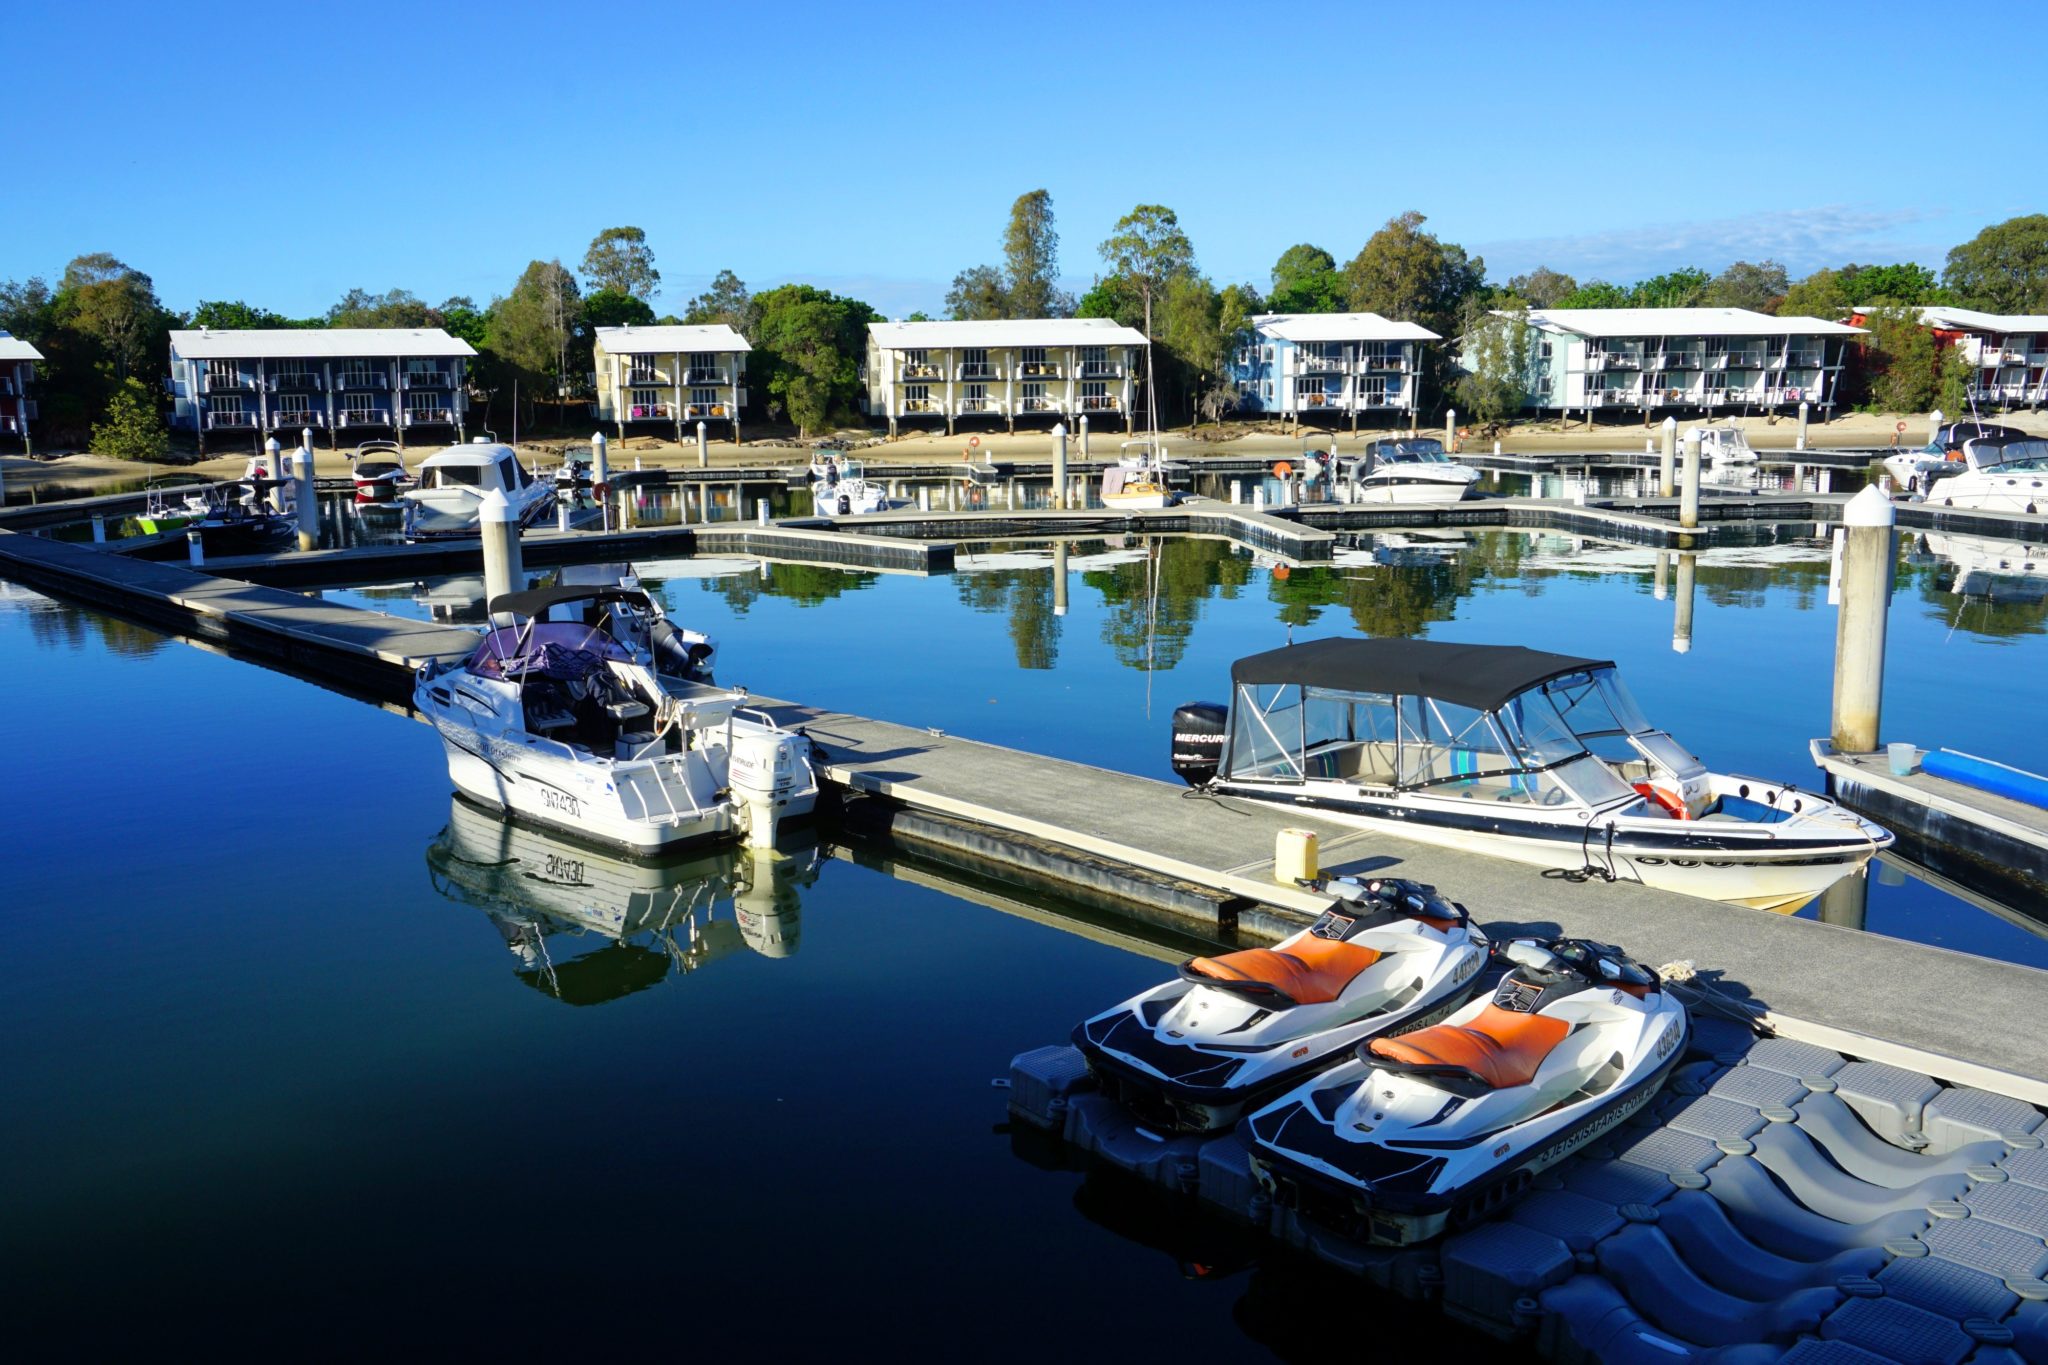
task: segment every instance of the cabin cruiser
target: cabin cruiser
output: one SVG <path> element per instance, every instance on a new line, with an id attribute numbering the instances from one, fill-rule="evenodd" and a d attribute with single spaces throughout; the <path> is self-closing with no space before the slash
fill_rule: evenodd
<path id="1" fill-rule="evenodd" d="M 782 729 L 741 691 L 715 689 L 667 673 L 642 632 L 660 621 L 658 606 L 639 588 L 569 586 L 503 594 L 489 603 L 493 627 L 462 662 L 430 661 L 418 673 L 413 703 L 442 736 L 454 785 L 474 801 L 640 854 L 743 836 L 756 847 L 772 847 L 779 824 L 811 814 L 818 793 L 808 736 Z"/>
<path id="2" fill-rule="evenodd" d="M 1489 947 L 1463 909 L 1416 882 L 1343 880 L 1314 886 L 1339 891 L 1341 898 L 1308 927 L 1272 946 L 1185 960 L 1174 979 L 1077 1025 L 1072 1038 L 1101 1089 L 1147 1124 L 1174 1131 L 1209 1132 L 1230 1128 L 1243 1113 L 1342 1059 L 1364 1039 L 1428 1025 L 1463 1004 L 1477 984 Z"/>
<path id="3" fill-rule="evenodd" d="M 1478 469 L 1454 461 L 1439 440 L 1432 438 L 1390 438 L 1369 442 L 1363 454 L 1353 459 L 1345 469 L 1346 501 L 1365 504 L 1440 505 L 1454 503 L 1473 496 L 1479 476 Z"/>
<path id="4" fill-rule="evenodd" d="M 841 453 L 821 451 L 812 464 L 812 492 L 814 508 L 818 515 L 831 516 L 865 515 L 888 510 L 891 504 L 885 487 L 879 483 L 872 483 L 865 478 L 863 463 Z"/>
<path id="5" fill-rule="evenodd" d="M 2034 514 L 2048 509 L 2048 438 L 2040 437 L 1970 439 L 1962 448 L 1963 459 L 1952 474 L 1930 473 L 1924 476 L 1921 497 L 1927 504 L 1963 509 Z"/>
<path id="6" fill-rule="evenodd" d="M 511 447 L 478 438 L 468 445 L 452 445 L 428 457 L 419 467 L 416 486 L 400 494 L 407 508 L 408 534 L 417 537 L 470 536 L 479 532 L 479 510 L 483 498 L 493 491 L 502 493 L 510 504 L 514 519 L 521 527 L 530 526 L 552 508 L 555 492 L 553 484 L 528 474 Z"/>
<path id="7" fill-rule="evenodd" d="M 1680 1063 L 1689 1029 L 1688 1013 L 1653 971 L 1610 946 L 1579 939 L 1513 940 L 1501 952 L 1512 968 L 1486 999 L 1470 1002 L 1439 1025 L 1393 1036 L 1382 1034 L 1359 1046 L 1355 1059 L 1312 1079 L 1248 1118 L 1241 1130 L 1250 1145 L 1253 1175 L 1282 1205 L 1356 1240 L 1400 1246 L 1422 1242 L 1480 1219 L 1518 1195 L 1538 1174 L 1645 1107 Z"/>
<path id="8" fill-rule="evenodd" d="M 1702 460 L 1718 464 L 1754 464 L 1759 456 L 1748 443 L 1745 432 L 1739 427 L 1732 423 L 1722 426 L 1709 426 L 1698 429 Z"/>
<path id="9" fill-rule="evenodd" d="M 373 440 L 358 445 L 351 453 L 350 462 L 355 498 L 362 503 L 381 503 L 393 501 L 402 490 L 413 486 L 414 478 L 405 466 L 403 450 L 395 441 Z"/>
<path id="10" fill-rule="evenodd" d="M 452 797 L 448 824 L 425 852 L 431 883 L 442 897 L 484 912 L 514 959 L 514 973 L 522 983 L 568 1005 L 595 1005 L 632 994 L 745 950 L 773 959 L 791 956 L 800 942 L 801 889 L 816 882 L 821 858 L 816 844 L 792 852 L 716 848 L 660 859 L 634 858 L 584 843 L 561 832 L 503 819 L 458 795 Z"/>
<path id="11" fill-rule="evenodd" d="M 1408 639 L 1326 638 L 1237 660 L 1230 704 L 1198 703 L 1180 708 L 1173 720 L 1172 764 L 1184 780 L 1209 792 L 1317 814 L 1344 824 L 1560 870 L 1790 913 L 1893 843 L 1892 834 L 1821 795 L 1761 779 L 1717 774 L 1643 716 L 1610 662 L 1520 648 Z"/>
<path id="12" fill-rule="evenodd" d="M 1121 442 L 1118 462 L 1104 469 L 1099 497 L 1104 507 L 1122 509 L 1159 509 L 1174 505 L 1180 496 L 1168 484 L 1169 463 L 1164 442 L 1151 438 Z"/>
<path id="13" fill-rule="evenodd" d="M 1917 450 L 1901 451 L 1888 456 L 1882 463 L 1897 488 L 1913 493 L 1923 492 L 1935 479 L 1963 471 L 1968 465 L 1964 448 L 1973 440 L 2000 442 L 2028 439 L 2027 434 L 2015 428 L 1971 421 L 1945 424 L 1937 429 L 1927 445 Z"/>

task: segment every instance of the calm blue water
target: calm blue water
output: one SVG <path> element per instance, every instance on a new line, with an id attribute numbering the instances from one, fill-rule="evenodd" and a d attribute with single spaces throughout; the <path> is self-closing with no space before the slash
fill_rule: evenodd
<path id="1" fill-rule="evenodd" d="M 774 872 L 727 857 L 647 876 L 543 841 L 490 845 L 496 826 L 452 805 L 438 744 L 424 726 L 290 677 L 11 590 L 0 598 L 0 683 L 15 791 L 0 890 L 16 971 L 0 1075 L 10 1118 L 0 1126 L 0 1249 L 12 1339 L 82 1353 L 197 1343 L 243 1351 L 691 1346 L 811 1356 L 855 1350 L 848 1327 L 875 1324 L 896 1353 L 1008 1357 L 1319 1356 L 1333 1302 L 1388 1326 L 1390 1360 L 1477 1346 L 1425 1313 L 1377 1304 L 1355 1284 L 1245 1245 L 1113 1181 L 1078 1176 L 1004 1130 L 996 1077 L 1014 1052 L 1062 1037 L 1074 1020 L 1161 977 L 1164 964 L 836 856 Z M 991 551 L 933 579 L 736 563 L 716 578 L 643 564 L 677 617 L 720 637 L 722 681 L 1113 767 L 1164 775 L 1166 717 L 1180 700 L 1219 695 L 1231 659 L 1294 638 L 1353 630 L 1538 644 L 1616 658 L 1648 710 L 1720 767 L 1809 779 L 1805 739 L 1825 728 L 1833 622 L 1817 543 L 1712 552 L 1697 560 L 1691 651 L 1673 652 L 1674 599 L 1655 596 L 1655 555 L 1503 533 L 1365 537 L 1332 568 L 1279 570 L 1215 542 L 1075 546 L 1062 617 L 1043 548 Z M 1956 569 L 1914 544 L 1893 607 L 1887 732 L 2048 768 L 2048 734 L 2012 722 L 2038 700 L 2048 598 L 2025 573 L 1981 573 L 1952 595 Z M 1911 881 L 1870 889 L 1871 929 L 2048 966 L 2041 938 Z M 463 615 L 461 584 L 404 585 L 332 595 L 412 615 Z M 578 912 L 636 907 L 618 943 Z"/>

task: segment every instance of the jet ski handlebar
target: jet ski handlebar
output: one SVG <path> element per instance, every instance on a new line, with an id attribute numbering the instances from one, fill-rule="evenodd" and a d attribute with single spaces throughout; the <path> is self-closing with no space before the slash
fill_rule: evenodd
<path id="1" fill-rule="evenodd" d="M 1599 986 L 1655 987 L 1661 983 L 1657 974 L 1630 958 L 1618 948 L 1583 939 L 1560 938 L 1546 942 L 1529 939 L 1516 939 L 1495 946 L 1496 954 L 1512 964 L 1555 977 L 1573 975 Z"/>
<path id="2" fill-rule="evenodd" d="M 1317 877 L 1297 880 L 1297 884 L 1314 892 L 1334 894 L 1342 901 L 1413 918 L 1437 919 L 1464 923 L 1470 919 L 1465 907 L 1441 895 L 1434 886 L 1406 879 L 1390 878 L 1363 880 L 1351 877 Z"/>

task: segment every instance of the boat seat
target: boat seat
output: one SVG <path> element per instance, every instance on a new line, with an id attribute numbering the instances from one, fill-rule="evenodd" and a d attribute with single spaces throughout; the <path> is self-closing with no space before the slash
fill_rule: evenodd
<path id="1" fill-rule="evenodd" d="M 1490 1003 L 1470 1023 L 1459 1025 L 1441 1024 L 1395 1037 L 1375 1038 L 1367 1045 L 1371 1055 L 1401 1070 L 1462 1072 L 1494 1089 L 1528 1085 L 1547 1056 L 1570 1031 L 1568 1022 L 1553 1017 L 1510 1011 Z"/>
<path id="2" fill-rule="evenodd" d="M 1334 1002 L 1357 976 L 1383 956 L 1374 949 L 1334 940 L 1306 938 L 1283 951 L 1260 949 L 1243 950 L 1212 958 L 1193 958 L 1182 972 L 1226 984 L 1237 982 L 1259 983 L 1275 988 L 1298 1004 L 1316 1004 Z"/>
<path id="3" fill-rule="evenodd" d="M 605 704 L 604 710 L 616 721 L 623 722 L 644 717 L 649 714 L 650 709 L 646 703 L 636 700 L 627 700 Z"/>
<path id="4" fill-rule="evenodd" d="M 576 723 L 573 714 L 565 710 L 535 710 L 530 708 L 525 717 L 527 730 L 534 733 L 544 733 L 572 726 Z"/>

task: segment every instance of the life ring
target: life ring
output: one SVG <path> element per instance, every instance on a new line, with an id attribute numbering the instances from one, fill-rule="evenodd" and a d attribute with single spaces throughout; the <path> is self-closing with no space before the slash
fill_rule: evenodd
<path id="1" fill-rule="evenodd" d="M 978 435 L 970 437 L 968 444 L 970 449 L 978 448 L 981 444 Z"/>
<path id="2" fill-rule="evenodd" d="M 1673 818 L 1679 820 L 1690 820 L 1692 816 L 1685 803 L 1675 795 L 1646 782 L 1637 782 L 1631 785 L 1644 797 L 1661 807 Z"/>
<path id="3" fill-rule="evenodd" d="M 1292 465 L 1286 461 L 1278 461 L 1273 467 L 1272 472 L 1275 477 L 1284 479 L 1290 477 L 1294 471 Z"/>
<path id="4" fill-rule="evenodd" d="M 1907 430 L 1907 423 L 1903 421 L 1899 421 L 1896 425 L 1896 431 L 1902 434 Z"/>

